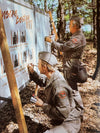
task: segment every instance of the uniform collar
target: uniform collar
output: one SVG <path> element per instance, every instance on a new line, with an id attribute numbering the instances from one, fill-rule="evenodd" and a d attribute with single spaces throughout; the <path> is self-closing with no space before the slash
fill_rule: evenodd
<path id="1" fill-rule="evenodd" d="M 52 74 L 50 79 L 48 79 L 46 87 L 53 83 L 53 82 L 59 78 L 59 75 L 61 78 L 61 75 L 57 70 Z"/>

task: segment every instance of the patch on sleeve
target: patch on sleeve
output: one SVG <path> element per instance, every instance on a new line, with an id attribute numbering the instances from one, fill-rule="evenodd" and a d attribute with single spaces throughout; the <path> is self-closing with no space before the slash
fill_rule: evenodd
<path id="1" fill-rule="evenodd" d="M 64 99 L 67 95 L 65 91 L 62 91 L 58 93 L 58 97 L 61 99 Z"/>
<path id="2" fill-rule="evenodd" d="M 75 38 L 73 38 L 72 41 L 73 43 L 77 43 L 79 41 Z"/>

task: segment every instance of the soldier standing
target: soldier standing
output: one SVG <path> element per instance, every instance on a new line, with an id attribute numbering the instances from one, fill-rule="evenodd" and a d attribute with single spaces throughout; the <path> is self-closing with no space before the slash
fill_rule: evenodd
<path id="1" fill-rule="evenodd" d="M 40 98 L 36 97 L 36 101 L 35 105 L 38 106 L 42 107 L 44 112 L 55 122 L 58 124 L 51 129 L 46 131 L 45 133 L 78 133 L 80 129 L 81 123 L 80 118 L 82 111 L 80 110 L 78 110 L 78 106 L 76 102 L 73 97 L 72 91 L 73 91 L 59 71 L 56 70 L 54 66 L 57 64 L 57 60 L 55 56 L 52 54 L 48 52 L 40 52 L 39 54 L 39 58 L 38 67 L 41 74 L 37 74 L 37 72 L 35 72 L 32 66 L 28 65 L 28 69 L 30 78 L 32 80 L 37 84 L 42 87 L 46 87 L 45 88 L 46 101 L 42 101 Z M 42 73 L 43 75 L 44 73 L 45 77 L 41 76 Z M 79 99 L 81 102 L 80 96 Z"/>
<path id="2" fill-rule="evenodd" d="M 62 52 L 63 52 L 64 56 L 63 61 L 63 70 L 65 79 L 66 79 L 73 90 L 74 93 L 73 94 L 75 100 L 79 106 L 78 105 L 79 109 L 79 110 L 83 110 L 83 105 L 80 94 L 78 90 L 77 85 L 78 82 L 81 83 L 85 82 L 87 79 L 87 73 L 85 68 L 81 65 L 81 61 L 80 61 L 84 48 L 86 45 L 86 40 L 84 35 L 81 29 L 81 25 L 83 24 L 82 19 L 81 20 L 78 16 L 74 16 L 70 19 L 70 23 L 69 27 L 70 31 L 72 34 L 72 36 L 69 41 L 63 43 L 55 42 L 57 41 L 52 41 L 51 46 L 52 47 L 53 47 Z"/>
<path id="3" fill-rule="evenodd" d="M 85 82 L 87 78 L 87 76 L 86 72 L 82 73 L 78 73 L 79 71 L 78 67 L 79 68 L 81 64 L 80 60 L 85 46 L 86 46 L 86 40 L 84 35 L 81 29 L 82 22 L 80 18 L 76 16 L 74 16 L 70 19 L 70 23 L 69 27 L 70 31 L 72 34 L 72 36 L 69 41 L 65 42 L 66 43 L 61 43 L 54 41 L 52 41 L 52 45 L 51 46 L 55 48 L 64 53 L 63 64 L 64 74 L 65 80 L 66 78 L 69 84 L 72 88 L 73 90 L 77 90 L 77 82 Z"/>

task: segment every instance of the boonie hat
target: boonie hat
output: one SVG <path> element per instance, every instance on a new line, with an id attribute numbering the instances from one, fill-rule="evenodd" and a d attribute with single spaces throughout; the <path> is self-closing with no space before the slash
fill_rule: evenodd
<path id="1" fill-rule="evenodd" d="M 43 52 L 39 52 L 39 59 L 43 60 L 52 66 L 54 66 L 58 63 L 56 58 L 52 53 L 45 51 L 41 51 Z"/>

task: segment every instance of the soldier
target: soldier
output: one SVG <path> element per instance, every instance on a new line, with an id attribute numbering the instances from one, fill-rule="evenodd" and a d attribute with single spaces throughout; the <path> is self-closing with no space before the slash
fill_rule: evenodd
<path id="1" fill-rule="evenodd" d="M 87 79 L 87 73 L 85 67 L 81 65 L 81 61 L 80 61 L 84 48 L 86 45 L 86 40 L 84 35 L 81 29 L 81 25 L 83 24 L 82 19 L 78 18 L 80 17 L 74 16 L 70 19 L 70 26 L 69 24 L 70 31 L 72 34 L 72 36 L 69 41 L 63 43 L 55 42 L 57 41 L 52 41 L 51 47 L 53 47 L 59 50 L 60 51 L 62 51 L 64 55 L 63 62 L 63 70 L 65 79 L 66 79 L 73 90 L 74 93 L 73 94 L 75 101 L 77 101 L 78 106 L 79 110 L 83 110 L 83 104 L 81 99 L 80 101 L 81 97 L 81 96 L 78 90 L 77 85 L 78 82 L 81 83 L 85 82 Z"/>
<path id="2" fill-rule="evenodd" d="M 51 46 L 55 48 L 64 53 L 63 64 L 64 74 L 65 80 L 66 78 L 69 84 L 72 88 L 72 89 L 77 90 L 77 83 L 80 82 L 85 82 L 87 79 L 87 75 L 86 70 L 82 65 L 81 67 L 81 63 L 80 61 L 84 48 L 86 44 L 86 40 L 84 35 L 81 29 L 81 26 L 83 23 L 82 19 L 78 18 L 80 17 L 74 16 L 70 19 L 70 24 L 69 29 L 70 27 L 70 31 L 72 34 L 72 36 L 69 41 L 65 42 L 66 43 L 61 43 L 54 41 L 52 41 L 52 45 Z"/>
<path id="3" fill-rule="evenodd" d="M 35 105 L 38 106 L 42 107 L 44 112 L 55 122 L 58 124 L 51 129 L 44 132 L 47 133 L 78 133 L 80 129 L 81 123 L 80 118 L 82 111 L 83 110 L 78 110 L 78 105 L 76 101 L 74 101 L 73 94 L 72 96 L 73 91 L 59 71 L 56 70 L 55 67 L 57 63 L 57 61 L 56 57 L 52 54 L 48 52 L 40 52 L 39 54 L 39 58 L 38 67 L 41 74 L 36 74 L 38 73 L 34 71 L 33 66 L 35 65 L 28 65 L 28 69 L 30 78 L 32 80 L 37 84 L 42 87 L 46 87 L 44 91 L 46 96 L 46 101 L 42 101 L 40 98 L 36 97 L 36 101 Z M 45 77 L 40 75 L 42 74 L 43 75 L 44 73 Z M 79 99 L 80 101 L 82 100 L 80 99 Z"/>

